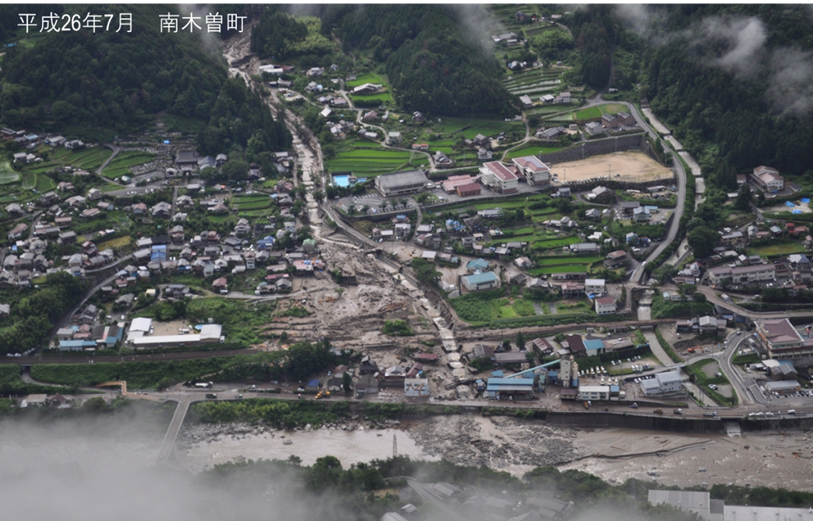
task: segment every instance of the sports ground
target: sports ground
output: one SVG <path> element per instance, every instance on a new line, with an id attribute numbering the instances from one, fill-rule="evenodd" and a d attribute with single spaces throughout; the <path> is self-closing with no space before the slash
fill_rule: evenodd
<path id="1" fill-rule="evenodd" d="M 580 181 L 609 177 L 613 180 L 635 182 L 653 181 L 662 179 L 666 181 L 673 178 L 673 174 L 670 168 L 663 166 L 645 154 L 635 151 L 626 151 L 617 153 L 592 156 L 582 160 L 558 163 L 551 166 L 552 173 L 558 174 L 558 178 L 561 183 Z"/>

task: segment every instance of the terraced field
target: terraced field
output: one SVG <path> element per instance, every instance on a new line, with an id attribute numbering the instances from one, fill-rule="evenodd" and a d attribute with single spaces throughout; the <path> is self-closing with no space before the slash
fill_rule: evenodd
<path id="1" fill-rule="evenodd" d="M 506 159 L 509 160 L 518 157 L 543 154 L 555 152 L 562 150 L 563 149 L 560 147 L 532 146 L 511 151 L 506 155 Z"/>
<path id="2" fill-rule="evenodd" d="M 49 162 L 61 165 L 67 165 L 92 172 L 99 168 L 112 154 L 111 150 L 101 147 L 94 147 L 76 151 L 63 148 L 53 149 L 49 154 Z"/>
<path id="3" fill-rule="evenodd" d="M 567 69 L 562 67 L 540 68 L 528 69 L 521 72 L 512 74 L 503 81 L 504 85 L 513 95 L 529 95 L 534 102 L 538 102 L 541 95 L 548 94 L 554 95 L 563 90 L 562 75 Z"/>
<path id="4" fill-rule="evenodd" d="M 550 121 L 575 121 L 598 118 L 605 114 L 617 114 L 628 109 L 625 105 L 617 103 L 608 103 L 572 112 L 551 118 Z"/>
<path id="5" fill-rule="evenodd" d="M 415 152 L 387 149 L 370 142 L 356 141 L 345 145 L 345 149 L 338 153 L 336 158 L 325 161 L 327 169 L 334 172 L 345 171 L 350 171 L 359 177 L 371 177 L 379 175 L 413 168 L 424 167 L 428 165 L 428 158 L 423 154 Z"/>
<path id="6" fill-rule="evenodd" d="M 537 260 L 537 266 L 527 272 L 533 276 L 546 275 L 554 273 L 579 272 L 587 272 L 592 264 L 600 260 L 600 257 L 577 256 L 556 256 L 554 257 L 544 258 Z"/>
<path id="7" fill-rule="evenodd" d="M 156 155 L 138 151 L 123 151 L 103 170 L 103 175 L 108 178 L 113 179 L 118 178 L 122 176 L 131 174 L 130 168 L 136 166 L 148 163 L 154 159 Z"/>
<path id="8" fill-rule="evenodd" d="M 271 200 L 269 196 L 265 195 L 252 195 L 250 196 L 240 196 L 232 198 L 232 202 L 238 211 L 257 210 L 262 210 L 271 207 Z"/>
<path id="9" fill-rule="evenodd" d="M 3 185 L 13 183 L 20 179 L 19 173 L 13 170 L 8 160 L 0 162 L 0 185 Z"/>

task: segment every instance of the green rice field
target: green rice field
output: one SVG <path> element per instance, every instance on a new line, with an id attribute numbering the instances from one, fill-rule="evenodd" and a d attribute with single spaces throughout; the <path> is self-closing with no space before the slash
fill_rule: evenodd
<path id="1" fill-rule="evenodd" d="M 357 77 L 356 80 L 346 82 L 346 87 L 351 89 L 358 86 L 368 83 L 376 84 L 380 84 L 387 88 L 389 87 L 387 80 L 382 76 L 375 73 L 369 72 Z"/>
<path id="2" fill-rule="evenodd" d="M 92 172 L 99 168 L 112 154 L 111 150 L 101 147 L 94 147 L 76 151 L 70 150 L 63 147 L 52 150 L 49 154 L 49 162 L 63 165 L 67 165 Z"/>
<path id="3" fill-rule="evenodd" d="M 374 100 L 379 101 L 382 103 L 388 103 L 386 102 L 394 103 L 392 96 L 389 92 L 379 92 L 379 93 L 364 95 L 349 95 L 355 101 L 369 101 Z"/>
<path id="4" fill-rule="evenodd" d="M 758 255 L 766 257 L 770 257 L 794 254 L 797 253 L 805 253 L 806 250 L 801 243 L 795 242 L 783 242 L 785 243 L 771 244 L 767 245 L 747 248 L 747 255 Z"/>
<path id="5" fill-rule="evenodd" d="M 0 162 L 0 185 L 3 185 L 13 183 L 20 179 L 19 173 L 13 170 L 11 166 L 8 160 Z"/>
<path id="6" fill-rule="evenodd" d="M 156 155 L 138 151 L 125 151 L 117 155 L 103 171 L 103 175 L 108 178 L 112 179 L 131 174 L 130 168 L 135 166 L 144 164 L 153 160 Z"/>
<path id="7" fill-rule="evenodd" d="M 423 154 L 415 152 L 388 149 L 378 146 L 374 143 L 358 141 L 352 143 L 344 150 L 338 153 L 336 158 L 325 161 L 326 168 L 333 172 L 344 171 L 350 171 L 360 177 L 369 177 L 428 165 L 428 158 Z"/>
<path id="8" fill-rule="evenodd" d="M 533 155 L 545 154 L 555 152 L 562 150 L 562 148 L 560 147 L 530 146 L 532 147 L 528 147 L 510 151 L 506 156 L 506 159 L 509 160 L 518 157 Z"/>
<path id="9" fill-rule="evenodd" d="M 601 117 L 604 114 L 615 114 L 628 109 L 624 104 L 611 103 L 609 104 L 604 104 L 592 107 L 575 112 L 575 119 L 579 120 L 582 119 L 589 119 Z"/>

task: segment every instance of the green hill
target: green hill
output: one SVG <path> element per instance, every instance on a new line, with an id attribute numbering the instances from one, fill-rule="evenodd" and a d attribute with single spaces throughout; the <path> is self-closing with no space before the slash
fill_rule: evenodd
<path id="1" fill-rule="evenodd" d="M 332 5 L 327 7 L 322 17 L 322 33 L 337 35 L 346 50 L 359 49 L 371 50 L 373 59 L 383 64 L 396 100 L 403 110 L 418 110 L 440 115 L 454 116 L 489 115 L 509 116 L 516 113 L 511 96 L 501 83 L 501 66 L 491 53 L 473 41 L 485 35 L 472 35 L 464 27 L 453 9 L 441 6 L 400 4 L 402 5 L 366 5 L 363 9 L 350 5 Z"/>
<path id="2" fill-rule="evenodd" d="M 204 31 L 170 33 L 161 31 L 159 16 L 178 12 L 175 6 L 143 5 L 54 6 L 55 11 L 63 10 L 67 14 L 112 14 L 116 16 L 109 30 L 93 32 L 88 29 L 47 33 L 34 39 L 35 45 L 18 45 L 7 50 L 0 76 L 0 109 L 5 124 L 41 130 L 61 129 L 66 127 L 106 128 L 121 132 L 137 130 L 153 120 L 154 115 L 164 113 L 183 118 L 192 118 L 209 125 L 200 142 L 207 145 L 206 153 L 216 152 L 212 137 L 217 135 L 226 151 L 233 143 L 245 147 L 253 135 L 261 136 L 269 150 L 288 143 L 287 132 L 275 123 L 258 98 L 249 94 L 245 87 L 229 80 L 226 65 L 213 40 L 203 41 Z M 120 12 L 132 13 L 132 32 L 115 32 Z M 232 123 L 242 115 L 251 118 L 241 120 L 247 128 L 234 129 Z M 181 17 L 180 28 L 185 23 Z M 205 29 L 202 19 L 199 24 Z"/>

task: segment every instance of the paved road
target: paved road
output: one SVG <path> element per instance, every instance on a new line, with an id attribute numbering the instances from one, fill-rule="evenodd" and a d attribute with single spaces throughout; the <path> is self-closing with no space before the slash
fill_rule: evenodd
<path id="1" fill-rule="evenodd" d="M 646 331 L 642 330 L 643 334 L 650 346 L 650 349 L 652 353 L 664 367 L 672 366 L 674 363 L 661 346 L 654 331 Z"/>
<path id="2" fill-rule="evenodd" d="M 794 310 L 757 312 L 745 309 L 736 304 L 722 300 L 714 289 L 700 285 L 697 289 L 706 296 L 708 301 L 752 320 L 757 320 L 776 319 L 794 317 L 809 317 L 813 318 L 813 309 L 802 309 Z"/>

